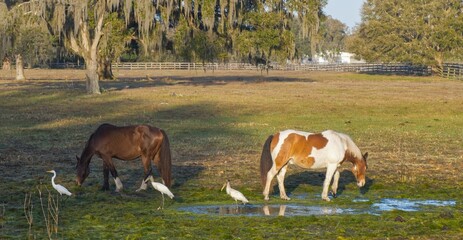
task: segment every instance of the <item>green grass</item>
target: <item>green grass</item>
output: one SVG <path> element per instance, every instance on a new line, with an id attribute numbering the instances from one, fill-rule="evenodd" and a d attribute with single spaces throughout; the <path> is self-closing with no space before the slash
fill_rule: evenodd
<path id="1" fill-rule="evenodd" d="M 283 72 L 271 71 L 269 75 L 262 75 L 258 72 L 119 71 L 119 80 L 102 82 L 103 95 L 85 96 L 84 82 L 76 79 L 83 78 L 80 71 L 62 71 L 28 70 L 27 74 L 35 80 L 20 82 L 6 79 L 0 80 L 0 225 L 0 239 L 48 238 L 37 188 L 44 192 L 45 208 L 51 176 L 46 170 L 55 169 L 58 173 L 57 182 L 69 188 L 76 196 L 61 202 L 58 231 L 52 238 L 65 239 L 264 239 L 272 238 L 299 239 L 459 239 L 463 237 L 462 174 L 458 171 L 462 168 L 463 82 L 430 77 L 383 76 L 344 73 Z M 308 195 L 303 198 L 293 198 L 289 203 L 302 205 L 370 208 L 371 204 L 385 198 L 457 200 L 456 206 L 433 208 L 417 212 L 392 211 L 377 215 L 365 214 L 287 217 L 247 217 L 194 214 L 177 210 L 181 206 L 216 204 L 230 204 L 234 202 L 220 189 L 227 178 L 233 186 L 243 192 L 253 204 L 264 204 L 258 170 L 259 159 L 262 145 L 268 135 L 289 128 L 310 131 L 332 129 L 349 134 L 361 149 L 370 153 L 367 175 L 369 186 L 359 192 L 348 164 L 343 165 L 340 184 L 343 189 L 339 197 L 328 203 L 320 200 L 324 171 L 303 171 L 296 167 L 290 167 L 286 181 L 287 189 L 294 195 Z M 75 186 L 75 155 L 79 155 L 91 133 L 104 121 L 118 125 L 149 124 L 165 129 L 169 136 L 173 153 L 174 201 L 167 199 L 164 211 L 156 211 L 162 197 L 152 190 L 136 193 L 143 175 L 140 159 L 130 162 L 114 161 L 126 189 L 122 194 L 114 193 L 113 182 L 110 192 L 102 192 L 102 161 L 95 156 L 91 163 L 91 174 L 82 187 Z M 33 224 L 30 231 L 24 212 L 24 197 L 31 192 Z M 270 200 L 271 204 L 284 204 L 275 191 Z M 354 198 L 366 198 L 368 202 L 353 203 Z M 399 215 L 405 222 L 397 221 Z"/>

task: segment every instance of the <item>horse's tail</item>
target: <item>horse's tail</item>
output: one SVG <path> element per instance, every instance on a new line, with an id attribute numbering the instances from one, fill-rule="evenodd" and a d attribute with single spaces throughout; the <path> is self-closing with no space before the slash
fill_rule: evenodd
<path id="1" fill-rule="evenodd" d="M 267 180 L 267 175 L 270 169 L 272 168 L 273 162 L 270 150 L 270 146 L 273 138 L 273 134 L 267 138 L 267 139 L 263 146 L 260 163 L 261 183 L 264 188 Z"/>
<path id="2" fill-rule="evenodd" d="M 160 149 L 159 160 L 159 164 L 158 169 L 164 181 L 164 184 L 169 187 L 171 186 L 171 169 L 172 165 L 171 160 L 171 156 L 170 143 L 167 135 L 165 131 L 161 129 L 160 130 L 163 135 L 163 138 Z"/>

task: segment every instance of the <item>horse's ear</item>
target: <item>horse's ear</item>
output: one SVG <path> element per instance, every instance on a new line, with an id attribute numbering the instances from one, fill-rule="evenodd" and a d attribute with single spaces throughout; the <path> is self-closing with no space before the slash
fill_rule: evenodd
<path id="1" fill-rule="evenodd" d="M 368 157 L 368 152 L 366 152 L 363 156 L 363 158 L 366 162 Z"/>

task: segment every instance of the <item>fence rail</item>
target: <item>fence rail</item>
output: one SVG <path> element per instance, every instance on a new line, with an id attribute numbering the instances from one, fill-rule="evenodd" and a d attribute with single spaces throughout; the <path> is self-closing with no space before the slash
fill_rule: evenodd
<path id="1" fill-rule="evenodd" d="M 324 71 L 347 72 L 373 73 L 378 74 L 390 74 L 413 75 L 431 75 L 432 73 L 431 68 L 427 66 L 419 66 L 407 64 L 381 64 L 359 63 L 355 63 L 353 64 L 288 64 L 284 65 L 274 64 L 270 64 L 269 69 L 288 71 Z M 199 70 L 267 70 L 266 66 L 261 64 L 257 65 L 246 63 L 205 63 L 173 62 L 124 62 L 120 63 L 113 63 L 111 67 L 115 70 Z M 55 63 L 50 66 L 53 68 L 84 68 L 85 65 L 73 63 Z M 463 67 L 460 67 L 458 71 L 453 70 L 446 72 L 448 76 L 454 76 L 457 72 L 461 72 Z"/>
<path id="2" fill-rule="evenodd" d="M 274 70 L 295 71 L 326 71 L 349 72 L 379 73 L 386 74 L 422 75 L 431 75 L 431 68 L 424 66 L 417 66 L 406 64 L 364 64 L 303 64 L 299 65 L 293 64 L 282 65 L 276 64 L 270 64 L 269 68 Z M 115 63 L 112 65 L 113 69 L 136 70 L 266 70 L 266 66 L 261 64 L 257 65 L 253 65 L 248 63 L 206 63 L 170 62 L 133 62 L 131 63 Z"/>
<path id="3" fill-rule="evenodd" d="M 448 78 L 452 78 L 456 79 L 463 80 L 463 64 L 459 63 L 445 63 L 443 66 L 442 77 Z"/>

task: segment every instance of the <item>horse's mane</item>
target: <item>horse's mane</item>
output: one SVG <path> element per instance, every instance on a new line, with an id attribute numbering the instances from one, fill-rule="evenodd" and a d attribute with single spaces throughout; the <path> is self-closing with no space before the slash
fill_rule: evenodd
<path id="1" fill-rule="evenodd" d="M 83 161 L 87 162 L 89 158 L 91 158 L 93 155 L 93 151 L 90 146 L 90 142 L 91 142 L 95 134 L 95 132 L 91 134 L 82 152 L 80 157 L 82 161 Z"/>
<path id="2" fill-rule="evenodd" d="M 362 155 L 361 151 L 351 138 L 347 135 L 342 133 L 338 133 L 339 137 L 344 141 L 346 145 L 346 149 L 356 158 L 361 159 L 363 158 Z"/>

